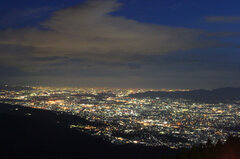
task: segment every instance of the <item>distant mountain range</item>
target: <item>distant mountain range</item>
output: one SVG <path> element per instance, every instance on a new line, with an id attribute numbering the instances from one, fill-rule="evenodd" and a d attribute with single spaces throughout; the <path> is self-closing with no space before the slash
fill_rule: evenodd
<path id="1" fill-rule="evenodd" d="M 187 99 L 199 102 L 208 102 L 212 103 L 225 102 L 231 103 L 237 100 L 240 100 L 240 88 L 227 87 L 225 88 L 220 88 L 212 90 L 202 90 L 182 91 L 171 92 L 157 91 L 150 91 L 142 93 L 132 94 L 129 95 L 129 97 L 140 98 L 147 98 L 147 97 L 151 98 L 155 98 L 157 97 L 162 98 L 166 97 L 164 98 L 181 99 L 179 98 Z"/>
<path id="2" fill-rule="evenodd" d="M 12 86 L 4 85 L 0 85 L 0 90 L 14 91 L 27 90 L 32 90 L 33 88 L 32 87 L 20 86 Z"/>
<path id="3" fill-rule="evenodd" d="M 232 87 L 224 87 L 226 88 L 221 88 L 210 90 L 198 89 L 200 90 L 182 91 L 169 92 L 163 91 L 150 91 L 142 93 L 130 94 L 129 97 L 138 98 L 158 98 L 156 97 L 163 98 L 179 99 L 181 98 L 190 100 L 198 102 L 219 103 L 219 102 L 228 103 L 233 103 L 237 101 L 240 101 L 240 87 L 236 88 Z M 0 85 L 0 90 L 14 91 L 27 90 L 33 90 L 33 88 L 32 87 L 20 86 L 16 86 Z M 105 93 L 107 94 L 91 95 L 92 96 L 93 96 L 100 99 L 105 97 L 108 96 L 116 96 L 110 93 Z M 81 94 L 79 94 L 79 96 L 84 96 Z M 90 94 L 86 95 L 90 96 Z"/>

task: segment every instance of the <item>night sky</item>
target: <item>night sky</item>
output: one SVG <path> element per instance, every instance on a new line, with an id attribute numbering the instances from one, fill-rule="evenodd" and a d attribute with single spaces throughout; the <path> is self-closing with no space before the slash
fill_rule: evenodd
<path id="1" fill-rule="evenodd" d="M 0 0 L 0 84 L 58 86 L 100 87 L 149 88 L 188 88 L 192 89 L 205 88 L 209 89 L 229 86 L 240 87 L 240 81 L 240 0 L 234 0 L 119 0 Z"/>

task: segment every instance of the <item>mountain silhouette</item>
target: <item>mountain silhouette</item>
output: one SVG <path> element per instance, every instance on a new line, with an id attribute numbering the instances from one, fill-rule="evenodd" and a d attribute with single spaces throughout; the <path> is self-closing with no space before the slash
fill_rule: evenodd
<path id="1" fill-rule="evenodd" d="M 115 145 L 108 141 L 106 141 L 99 137 L 89 135 L 85 133 L 69 128 L 69 124 L 99 124 L 97 123 L 92 123 L 79 117 L 63 113 L 44 110 L 34 109 L 26 107 L 16 106 L 5 104 L 0 104 L 0 123 L 1 127 L 0 136 L 0 158 L 18 158 L 41 159 L 45 158 L 54 159 L 89 158 L 87 159 L 96 158 L 112 159 L 114 158 L 119 159 L 125 158 L 129 159 L 136 158 L 144 159 L 151 158 L 157 158 L 167 156 L 172 156 L 178 152 L 178 150 L 174 150 L 167 147 L 154 147 L 131 144 L 119 145 Z"/>
<path id="2" fill-rule="evenodd" d="M 213 103 L 226 102 L 231 103 L 235 101 L 236 100 L 240 100 L 240 88 L 237 88 L 227 87 L 225 88 L 220 88 L 212 90 L 202 90 L 182 91 L 171 92 L 157 91 L 150 91 L 142 93 L 130 94 L 129 97 L 138 98 L 157 98 L 155 97 L 163 98 L 181 99 L 180 98 L 191 100 L 198 102 L 208 102 Z"/>

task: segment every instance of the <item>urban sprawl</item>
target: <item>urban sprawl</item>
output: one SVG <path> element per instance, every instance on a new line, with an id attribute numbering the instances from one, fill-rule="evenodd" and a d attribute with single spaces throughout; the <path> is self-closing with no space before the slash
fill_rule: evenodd
<path id="1" fill-rule="evenodd" d="M 141 93 L 148 91 L 158 91 L 160 90 L 138 89 L 129 89 L 85 88 L 65 88 L 43 87 L 31 87 L 31 89 L 14 91 L 4 90 L 0 90 L 0 102 L 34 108 L 54 111 L 59 112 L 65 112 L 70 114 L 79 116 L 93 124 L 84 124 L 82 123 L 69 125 L 69 127 L 92 135 L 99 136 L 115 144 L 123 144 L 130 143 L 147 145 L 152 146 L 167 146 L 171 148 L 175 148 L 190 147 L 195 144 L 206 143 L 209 138 L 216 143 L 218 140 L 225 141 L 227 136 L 232 135 L 240 135 L 240 104 L 237 103 L 233 104 L 219 103 L 215 104 L 203 103 L 197 103 L 193 101 L 184 99 L 174 99 L 157 97 L 151 98 L 131 98 L 128 94 Z M 174 90 L 163 90 L 166 91 L 176 91 Z"/>

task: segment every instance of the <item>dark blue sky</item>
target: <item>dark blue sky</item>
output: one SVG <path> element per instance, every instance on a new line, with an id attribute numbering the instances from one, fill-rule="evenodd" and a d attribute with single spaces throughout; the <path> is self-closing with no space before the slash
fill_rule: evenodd
<path id="1" fill-rule="evenodd" d="M 239 9 L 240 2 L 236 0 L 220 0 L 222 1 L 212 0 L 213 1 L 205 0 L 198 1 L 186 0 L 181 1 L 175 0 L 152 0 L 148 1 L 144 0 L 120 0 L 118 1 L 124 4 L 119 10 L 113 13 L 113 15 L 122 16 L 142 22 L 171 26 L 186 27 L 204 29 L 212 31 L 220 30 L 219 31 L 230 29 L 228 30 L 233 31 L 240 31 L 238 30 L 240 22 L 234 24 L 234 25 L 214 23 L 204 23 L 204 17 L 209 16 L 240 16 Z M 8 24 L 1 24 L 2 28 L 10 27 L 25 26 L 37 25 L 40 21 L 47 19 L 54 11 L 64 8 L 69 7 L 80 4 L 84 2 L 84 0 L 30 0 L 2 0 L 0 3 L 0 11 L 1 19 L 4 19 L 5 17 L 10 15 L 14 18 L 14 12 L 16 17 L 18 12 L 23 12 L 27 10 L 33 9 L 44 8 L 48 8 L 48 10 L 38 13 L 38 17 L 34 19 L 31 19 L 31 15 L 29 15 L 29 21 L 19 22 Z"/>
<path id="2" fill-rule="evenodd" d="M 90 0 L 86 1 L 82 0 L 1 0 L 0 5 L 0 73 L 2 74 L 1 83 L 18 84 L 76 86 L 103 87 L 129 87 L 174 88 L 212 88 L 230 86 L 240 86 L 240 55 L 239 51 L 240 23 L 240 1 L 234 0 L 203 0 L 199 1 L 185 0 L 181 1 L 173 0 Z"/>

